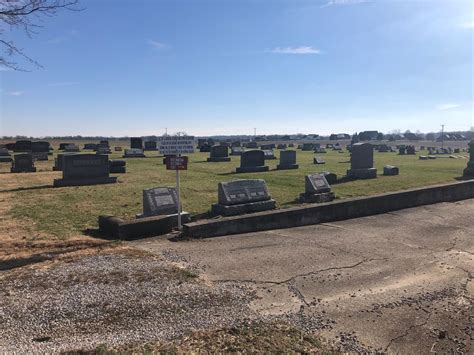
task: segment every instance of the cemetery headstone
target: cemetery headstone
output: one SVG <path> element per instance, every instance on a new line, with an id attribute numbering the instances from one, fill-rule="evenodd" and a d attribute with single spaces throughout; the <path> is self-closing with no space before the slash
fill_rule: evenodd
<path id="1" fill-rule="evenodd" d="M 322 147 L 318 148 L 315 148 L 314 151 L 315 153 L 320 154 L 324 154 L 326 153 L 326 149 L 325 148 L 321 148 Z"/>
<path id="2" fill-rule="evenodd" d="M 241 142 L 239 141 L 234 141 L 233 143 L 232 141 L 231 148 L 237 147 L 241 147 Z"/>
<path id="3" fill-rule="evenodd" d="M 14 155 L 14 160 L 12 163 L 11 172 L 14 173 L 19 173 L 36 172 L 36 167 L 34 167 L 34 162 L 33 157 L 31 153 L 20 153 L 22 154 L 18 154 Z"/>
<path id="4" fill-rule="evenodd" d="M 258 179 L 253 180 L 249 179 L 247 180 L 238 180 L 227 182 L 222 182 L 218 184 L 218 203 L 212 205 L 211 210 L 213 215 L 231 216 L 268 210 L 275 209 L 276 205 L 275 200 L 271 199 L 267 186 L 264 180 Z"/>
<path id="5" fill-rule="evenodd" d="M 264 156 L 265 160 L 275 160 L 276 158 L 274 154 L 273 149 L 266 149 L 261 151 L 265 152 L 264 153 Z"/>
<path id="6" fill-rule="evenodd" d="M 281 170 L 298 169 L 298 164 L 296 164 L 296 151 L 292 150 L 282 150 L 280 153 L 280 162 L 277 166 L 277 170 Z"/>
<path id="7" fill-rule="evenodd" d="M 116 146 L 115 148 L 114 146 L 114 151 L 119 152 L 123 151 L 122 150 L 122 147 L 120 146 Z"/>
<path id="8" fill-rule="evenodd" d="M 228 162 L 232 159 L 228 156 L 228 149 L 227 145 L 216 145 L 212 147 L 211 148 L 210 153 L 210 157 L 207 158 L 207 162 Z"/>
<path id="9" fill-rule="evenodd" d="M 299 201 L 302 203 L 314 203 L 329 202 L 334 200 L 335 196 L 333 192 L 331 192 L 331 187 L 323 174 L 315 173 L 313 174 L 305 175 L 305 192 L 300 194 Z"/>
<path id="10" fill-rule="evenodd" d="M 63 175 L 62 179 L 54 179 L 54 187 L 75 186 L 102 184 L 116 183 L 118 177 L 109 177 L 109 163 L 107 155 L 91 154 L 71 154 L 62 156 L 62 167 Z"/>
<path id="11" fill-rule="evenodd" d="M 145 141 L 144 144 L 144 150 L 149 151 L 156 151 L 157 149 L 157 142 L 155 141 Z"/>
<path id="12" fill-rule="evenodd" d="M 14 152 L 31 152 L 32 150 L 32 142 L 29 140 L 19 140 L 15 142 L 13 149 Z"/>
<path id="13" fill-rule="evenodd" d="M 406 155 L 406 148 L 405 146 L 401 146 L 397 149 L 399 149 L 399 155 Z"/>
<path id="14" fill-rule="evenodd" d="M 176 188 L 172 187 L 154 187 L 156 188 L 144 189 L 143 192 L 143 213 L 135 217 L 140 218 L 158 216 L 162 216 L 177 215 L 178 211 L 178 196 Z M 190 215 L 186 212 L 180 212 L 184 221 L 190 221 Z"/>
<path id="15" fill-rule="evenodd" d="M 416 150 L 415 146 L 411 145 L 406 147 L 406 151 L 407 155 L 414 155 L 416 154 Z"/>
<path id="16" fill-rule="evenodd" d="M 277 147 L 277 149 L 282 150 L 283 150 L 287 149 L 287 145 L 285 144 L 278 144 Z"/>
<path id="17" fill-rule="evenodd" d="M 104 143 L 99 143 L 97 147 L 96 154 L 111 154 L 111 151 L 109 145 Z"/>
<path id="18" fill-rule="evenodd" d="M 142 158 L 146 157 L 142 149 L 134 148 L 130 148 L 132 149 L 125 149 L 124 153 L 123 158 Z"/>
<path id="19" fill-rule="evenodd" d="M 337 183 L 337 176 L 336 174 L 331 172 L 326 171 L 321 173 L 326 179 L 329 184 L 332 185 Z"/>
<path id="20" fill-rule="evenodd" d="M 134 137 L 130 138 L 130 148 L 133 149 L 143 149 L 143 142 L 142 138 L 137 137 Z"/>
<path id="21" fill-rule="evenodd" d="M 69 144 L 65 146 L 64 149 L 65 152 L 79 152 L 80 150 L 78 146 L 74 144 Z"/>
<path id="22" fill-rule="evenodd" d="M 313 158 L 313 163 L 316 164 L 325 164 L 325 160 L 321 157 L 318 156 Z"/>
<path id="23" fill-rule="evenodd" d="M 12 162 L 12 158 L 10 153 L 9 152 L 7 148 L 0 148 L 0 162 Z"/>
<path id="24" fill-rule="evenodd" d="M 126 173 L 126 161 L 122 160 L 109 160 L 109 173 Z"/>
<path id="25" fill-rule="evenodd" d="M 86 150 L 95 150 L 93 151 L 97 150 L 97 144 L 93 143 L 85 143 L 83 149 Z"/>
<path id="26" fill-rule="evenodd" d="M 419 160 L 428 160 L 428 156 L 420 155 L 419 158 Z"/>
<path id="27" fill-rule="evenodd" d="M 288 147 L 293 148 L 294 147 L 294 143 L 290 143 L 289 142 Z"/>
<path id="28" fill-rule="evenodd" d="M 258 146 L 257 142 L 253 141 L 252 142 L 248 142 L 247 144 L 247 148 L 256 149 L 258 148 Z"/>
<path id="29" fill-rule="evenodd" d="M 199 149 L 200 149 L 200 152 L 210 152 L 211 150 L 211 145 L 210 145 L 206 143 L 207 144 L 203 144 Z"/>
<path id="30" fill-rule="evenodd" d="M 390 165 L 386 165 L 385 167 L 384 165 L 384 175 L 387 176 L 392 176 L 399 175 L 399 168 L 395 166 Z"/>
<path id="31" fill-rule="evenodd" d="M 264 172 L 269 170 L 268 166 L 265 166 L 265 156 L 263 151 L 259 150 L 252 150 L 244 152 L 241 157 L 240 167 L 235 168 L 237 173 L 260 172 Z"/>
<path id="32" fill-rule="evenodd" d="M 75 154 L 77 153 L 58 153 L 56 159 L 55 157 L 54 162 L 53 171 L 62 171 L 63 161 L 63 157 L 66 155 L 70 155 Z"/>
<path id="33" fill-rule="evenodd" d="M 312 143 L 306 143 L 302 144 L 302 151 L 312 151 L 314 148 Z"/>
<path id="34" fill-rule="evenodd" d="M 230 155 L 234 156 L 238 156 L 242 155 L 245 151 L 245 148 L 241 147 L 233 147 L 232 146 Z"/>
<path id="35" fill-rule="evenodd" d="M 373 166 L 374 162 L 373 155 L 373 146 L 368 143 L 356 143 L 352 145 L 351 160 L 351 168 L 347 172 L 347 177 L 355 179 L 368 179 L 377 177 L 377 170 Z"/>

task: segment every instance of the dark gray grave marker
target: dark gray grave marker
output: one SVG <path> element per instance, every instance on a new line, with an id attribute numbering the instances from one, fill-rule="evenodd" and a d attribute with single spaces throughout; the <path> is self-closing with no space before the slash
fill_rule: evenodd
<path id="1" fill-rule="evenodd" d="M 117 181 L 117 177 L 109 177 L 109 163 L 107 155 L 89 154 L 72 154 L 62 156 L 62 167 L 63 175 L 62 179 L 54 179 L 54 187 L 73 186 L 77 186 L 114 183 Z"/>
<path id="2" fill-rule="evenodd" d="M 351 168 L 347 171 L 347 175 L 349 178 L 360 179 L 368 179 L 377 177 L 377 170 L 373 166 L 374 161 L 373 158 L 373 146 L 368 143 L 356 143 L 352 145 L 351 156 Z"/>
<path id="3" fill-rule="evenodd" d="M 228 162 L 232 159 L 228 156 L 228 149 L 227 145 L 216 145 L 212 147 L 211 148 L 210 152 L 210 156 L 211 157 L 207 158 L 207 162 Z"/>
<path id="4" fill-rule="evenodd" d="M 277 165 L 277 169 L 279 170 L 298 169 L 298 164 L 296 164 L 296 151 L 292 150 L 284 150 L 280 152 L 280 164 Z"/>
<path id="5" fill-rule="evenodd" d="M 316 173 L 314 174 L 310 174 L 305 176 L 305 192 L 300 194 L 299 201 L 302 203 L 315 203 L 328 202 L 334 200 L 335 196 L 333 192 L 331 192 L 331 187 L 323 174 Z"/>
<path id="6" fill-rule="evenodd" d="M 240 167 L 237 167 L 236 170 L 237 173 L 260 172 L 264 172 L 269 170 L 268 166 L 265 166 L 265 159 L 264 152 L 260 150 L 252 150 L 244 152 L 241 156 L 241 160 Z"/>
<path id="7" fill-rule="evenodd" d="M 36 172 L 36 167 L 34 167 L 34 162 L 33 157 L 31 153 L 21 153 L 23 154 L 18 154 L 14 155 L 14 160 L 12 164 L 11 171 L 13 173 L 19 173 Z"/>
<path id="8" fill-rule="evenodd" d="M 239 180 L 219 183 L 218 188 L 218 204 L 213 204 L 211 210 L 213 215 L 220 215 L 227 216 L 238 215 L 246 213 L 250 213 L 274 209 L 277 205 L 270 195 L 268 189 L 264 180 L 259 179 L 249 180 Z"/>

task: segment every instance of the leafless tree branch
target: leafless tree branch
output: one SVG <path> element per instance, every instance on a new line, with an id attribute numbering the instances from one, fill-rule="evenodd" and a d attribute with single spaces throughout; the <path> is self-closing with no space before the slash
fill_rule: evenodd
<path id="1" fill-rule="evenodd" d="M 48 17 L 56 15 L 58 11 L 66 9 L 72 11 L 81 11 L 82 9 L 78 7 L 79 0 L 0 0 L 0 46 L 1 50 L 0 57 L 0 66 L 7 67 L 14 70 L 23 70 L 14 59 L 20 57 L 37 67 L 42 67 L 39 63 L 24 53 L 23 49 L 17 47 L 14 42 L 3 38 L 5 33 L 5 27 L 11 30 L 18 29 L 22 30 L 30 37 L 37 33 L 37 29 L 43 27 L 40 24 L 44 17 Z"/>

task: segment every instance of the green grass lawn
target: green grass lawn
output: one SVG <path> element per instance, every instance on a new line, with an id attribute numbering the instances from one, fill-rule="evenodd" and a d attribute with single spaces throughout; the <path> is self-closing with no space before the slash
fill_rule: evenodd
<path id="1" fill-rule="evenodd" d="M 142 211 L 142 189 L 160 186 L 175 186 L 175 172 L 166 170 L 157 152 L 145 152 L 149 158 L 137 158 L 127 159 L 127 174 L 119 174 L 118 184 L 76 187 L 52 188 L 53 179 L 62 176 L 57 172 L 52 172 L 52 158 L 47 162 L 37 162 L 38 172 L 27 174 L 8 174 L 9 164 L 1 164 L 0 171 L 3 181 L 8 181 L 7 187 L 0 186 L 0 200 L 3 194 L 13 194 L 11 214 L 38 230 L 61 238 L 81 234 L 86 228 L 97 228 L 97 216 L 109 213 L 129 220 Z M 270 193 L 281 208 L 294 206 L 299 193 L 304 192 L 304 175 L 312 172 L 331 171 L 342 177 L 349 167 L 349 152 L 340 153 L 332 151 L 321 155 L 326 161 L 326 165 L 313 165 L 314 153 L 298 151 L 297 162 L 301 167 L 296 170 L 275 170 L 279 160 L 267 161 L 271 171 L 262 173 L 235 174 L 235 168 L 240 165 L 240 156 L 232 157 L 232 162 L 216 163 L 206 163 L 207 153 L 196 153 L 191 155 L 188 170 L 181 173 L 181 187 L 184 210 L 196 214 L 205 213 L 217 199 L 217 184 L 222 181 L 260 178 L 266 180 Z M 379 172 L 378 179 L 352 181 L 334 185 L 333 189 L 338 199 L 369 195 L 455 181 L 455 177 L 460 177 L 467 163 L 467 159 L 450 159 L 446 157 L 439 157 L 435 160 L 420 161 L 418 156 L 400 156 L 395 153 L 375 153 L 375 165 Z M 382 176 L 383 166 L 388 164 L 400 167 L 400 176 Z M 122 153 L 113 153 L 110 158 L 121 158 Z M 275 149 L 275 155 L 279 157 L 279 151 Z"/>

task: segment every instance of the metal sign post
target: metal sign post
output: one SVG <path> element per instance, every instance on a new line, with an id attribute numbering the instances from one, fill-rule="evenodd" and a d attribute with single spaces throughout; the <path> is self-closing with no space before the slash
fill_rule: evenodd
<path id="1" fill-rule="evenodd" d="M 176 183 L 177 193 L 178 211 L 178 230 L 180 231 L 182 230 L 181 217 L 181 206 L 180 187 L 180 169 L 176 168 Z"/>

